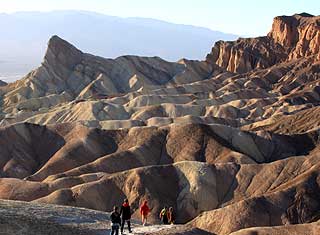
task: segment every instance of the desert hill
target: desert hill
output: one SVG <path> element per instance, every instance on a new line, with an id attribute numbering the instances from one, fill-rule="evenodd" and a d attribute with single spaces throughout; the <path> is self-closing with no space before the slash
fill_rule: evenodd
<path id="1" fill-rule="evenodd" d="M 124 198 L 128 197 L 134 211 L 133 218 L 139 219 L 139 205 L 147 198 L 153 211 L 149 220 L 156 225 L 159 221 L 158 214 L 163 205 L 173 205 L 177 214 L 177 222 L 183 224 L 167 230 L 149 231 L 150 234 L 189 234 L 208 233 L 220 235 L 231 234 L 316 234 L 320 218 L 319 142 L 320 62 L 320 17 L 303 13 L 290 16 L 275 17 L 271 32 L 265 37 L 240 39 L 232 42 L 217 42 L 210 53 L 204 61 L 182 59 L 174 63 L 155 57 L 122 56 L 115 59 L 107 59 L 85 53 L 56 35 L 51 38 L 42 64 L 20 80 L 0 87 L 1 106 L 0 111 L 0 198 L 14 200 L 81 207 L 102 211 L 110 211 L 115 204 L 120 204 Z"/>

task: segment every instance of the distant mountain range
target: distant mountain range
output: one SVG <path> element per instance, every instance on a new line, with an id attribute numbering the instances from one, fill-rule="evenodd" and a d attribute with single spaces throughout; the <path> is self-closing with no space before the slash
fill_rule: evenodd
<path id="1" fill-rule="evenodd" d="M 238 36 L 215 31 L 205 28 L 186 25 L 175 24 L 153 19 L 141 18 L 124 18 L 109 16 L 92 12 L 76 11 L 54 11 L 52 12 L 21 12 L 10 14 L 0 14 L 0 79 L 5 80 L 15 80 L 40 64 L 45 50 L 48 39 L 53 35 L 58 35 L 68 40 L 85 51 L 105 57 L 113 58 L 122 55 L 133 55 L 158 56 L 171 61 L 175 61 L 184 57 L 190 59 L 204 59 L 206 54 L 217 40 L 233 40 Z"/>

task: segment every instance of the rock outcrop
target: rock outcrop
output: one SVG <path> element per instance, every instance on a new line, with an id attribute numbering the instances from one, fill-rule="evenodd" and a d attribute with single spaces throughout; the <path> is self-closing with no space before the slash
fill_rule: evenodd
<path id="1" fill-rule="evenodd" d="M 289 16 L 280 16 L 275 18 L 270 32 L 267 37 L 249 38 L 240 38 L 234 42 L 228 42 L 220 41 L 216 43 L 211 52 L 207 57 L 207 61 L 212 64 L 216 64 L 232 72 L 241 73 L 245 73 L 255 69 L 260 69 L 267 68 L 280 62 L 286 61 L 298 58 L 318 55 L 320 51 L 320 20 L 319 16 L 315 16 L 305 13 Z"/>
<path id="2" fill-rule="evenodd" d="M 310 56 L 320 53 L 320 18 L 318 15 L 317 17 L 306 13 L 298 14 L 292 16 L 280 16 L 275 18 L 272 27 L 272 29 L 268 35 L 270 37 L 277 43 L 281 45 L 289 52 L 288 59 L 292 59 Z"/>
<path id="3" fill-rule="evenodd" d="M 220 41 L 216 42 L 213 48 L 211 53 L 207 55 L 206 62 L 216 64 L 222 67 L 231 72 L 240 73 L 245 73 L 255 69 L 261 69 L 270 67 L 277 63 L 285 60 L 286 54 L 284 48 L 279 45 L 272 40 L 268 37 L 262 37 L 258 38 L 240 38 L 236 41 L 228 42 Z"/>

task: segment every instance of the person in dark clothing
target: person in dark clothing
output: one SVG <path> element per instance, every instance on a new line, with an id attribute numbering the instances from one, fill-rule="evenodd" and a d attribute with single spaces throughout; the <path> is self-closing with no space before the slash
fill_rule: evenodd
<path id="1" fill-rule="evenodd" d="M 130 222 L 131 216 L 131 210 L 128 199 L 125 199 L 120 211 L 121 217 L 122 218 L 121 225 L 121 234 L 123 234 L 123 233 L 125 222 L 127 222 L 129 233 L 132 233 L 131 226 L 131 220 Z"/>
<path id="2" fill-rule="evenodd" d="M 119 212 L 119 208 L 116 206 L 115 206 L 112 213 L 111 214 L 110 218 L 111 222 L 111 231 L 110 235 L 119 235 L 119 230 L 121 222 L 120 214 Z"/>
<path id="3" fill-rule="evenodd" d="M 159 216 L 161 221 L 162 221 L 163 224 L 169 224 L 168 217 L 168 209 L 166 205 L 161 211 Z"/>
<path id="4" fill-rule="evenodd" d="M 169 224 L 174 224 L 175 222 L 175 216 L 174 212 L 173 207 L 170 207 L 168 213 L 168 220 Z"/>

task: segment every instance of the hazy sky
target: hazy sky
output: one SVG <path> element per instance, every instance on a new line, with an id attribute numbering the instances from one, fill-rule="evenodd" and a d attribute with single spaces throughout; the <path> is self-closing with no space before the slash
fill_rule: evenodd
<path id="1" fill-rule="evenodd" d="M 82 10 L 93 11 L 115 16 L 128 17 L 133 16 L 159 19 L 181 24 L 188 24 L 207 27 L 215 30 L 247 36 L 256 35 L 265 35 L 270 29 L 273 17 L 279 15 L 291 15 L 295 13 L 307 12 L 316 15 L 320 15 L 320 0 L 126 0 L 125 0 L 0 0 L 0 12 L 32 11 L 71 10 Z"/>

